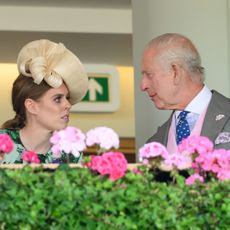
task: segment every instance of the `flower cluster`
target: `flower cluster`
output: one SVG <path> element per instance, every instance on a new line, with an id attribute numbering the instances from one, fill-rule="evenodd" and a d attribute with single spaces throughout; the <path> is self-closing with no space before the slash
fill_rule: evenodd
<path id="1" fill-rule="evenodd" d="M 213 149 L 213 144 L 207 137 L 197 136 L 192 136 L 182 141 L 181 145 L 178 146 L 180 152 L 186 152 L 192 156 L 193 160 L 192 167 L 195 173 L 189 177 L 186 181 L 187 184 L 191 184 L 196 177 L 202 183 L 208 175 L 211 175 L 219 180 L 223 180 L 230 179 L 230 150 L 220 149 Z"/>
<path id="2" fill-rule="evenodd" d="M 86 134 L 86 145 L 90 147 L 91 146 L 96 146 L 98 149 L 96 153 L 100 155 L 93 155 L 90 157 L 90 161 L 84 165 L 94 171 L 96 171 L 100 174 L 104 176 L 104 175 L 108 175 L 110 180 L 116 180 L 124 176 L 127 169 L 127 161 L 122 152 L 105 152 L 108 150 L 115 148 L 115 149 L 119 148 L 119 137 L 116 132 L 115 133 L 113 129 L 106 127 L 96 127 L 96 128 L 89 130 Z"/>
<path id="3" fill-rule="evenodd" d="M 119 136 L 115 133 L 113 129 L 106 127 L 96 127 L 96 128 L 89 130 L 86 134 L 86 145 L 89 146 L 98 145 L 99 148 L 103 151 L 103 150 L 107 150 L 113 148 L 119 148 Z"/>
<path id="4" fill-rule="evenodd" d="M 52 157 L 56 160 L 63 157 L 66 158 L 67 163 L 71 162 L 70 161 L 70 154 L 77 158 L 79 158 L 88 147 L 93 146 L 99 147 L 97 148 L 96 155 L 91 157 L 88 165 L 92 165 L 90 163 L 91 160 L 94 166 L 96 161 L 107 162 L 106 164 L 101 164 L 100 169 L 98 169 L 98 173 L 103 172 L 102 175 L 109 175 L 112 180 L 115 180 L 119 178 L 124 175 L 127 167 L 127 162 L 123 154 L 118 152 L 105 152 L 113 148 L 116 149 L 119 147 L 119 137 L 116 132 L 112 129 L 107 127 L 97 127 L 90 130 L 85 134 L 79 129 L 74 127 L 69 126 L 64 129 L 55 131 L 54 131 L 50 139 L 52 155 Z M 13 142 L 8 134 L 0 134 L 0 160 L 4 160 L 4 153 L 10 153 L 13 149 Z M 22 161 L 29 163 L 40 163 L 40 160 L 35 152 L 31 151 L 24 151 L 22 154 Z M 96 156 L 101 154 L 104 153 L 102 156 Z"/>
<path id="5" fill-rule="evenodd" d="M 220 149 L 213 149 L 214 145 L 208 138 L 203 136 L 192 135 L 185 139 L 178 146 L 179 155 L 178 153 L 172 154 L 168 153 L 164 146 L 159 143 L 154 142 L 146 144 L 142 147 L 139 151 L 140 160 L 144 163 L 149 163 L 153 166 L 165 171 L 168 170 L 172 170 L 176 169 L 180 170 L 189 169 L 193 172 L 186 180 L 186 184 L 192 184 L 196 181 L 204 182 L 206 178 L 211 176 L 219 180 L 223 180 L 230 179 L 230 150 Z"/>
<path id="6" fill-rule="evenodd" d="M 5 134 L 0 134 L 0 153 L 8 153 L 12 151 L 13 149 L 13 142 L 10 137 L 9 135 Z"/>
<path id="7" fill-rule="evenodd" d="M 40 161 L 37 154 L 35 152 L 31 151 L 24 151 L 22 155 L 23 162 L 24 161 L 28 163 L 38 163 L 36 164 L 40 163 Z"/>
<path id="8" fill-rule="evenodd" d="M 50 140 L 50 141 L 53 145 L 52 147 L 52 151 L 54 155 L 55 158 L 60 158 L 62 154 L 62 152 L 65 152 L 67 154 L 72 154 L 76 157 L 78 157 L 80 156 L 80 152 L 84 150 L 86 148 L 85 139 L 85 134 L 79 129 L 74 127 L 70 127 L 70 126 L 62 130 L 56 131 L 55 130 Z"/>
<path id="9" fill-rule="evenodd" d="M 141 160 L 144 164 L 148 164 L 150 159 L 154 158 L 159 157 L 161 158 L 162 156 L 163 158 L 168 156 L 168 152 L 166 148 L 161 144 L 156 142 L 151 142 L 153 143 L 148 143 L 144 145 L 144 146 L 140 148 L 139 152 L 140 162 Z"/>
<path id="10" fill-rule="evenodd" d="M 94 146 L 98 148 L 96 155 L 91 155 L 89 158 L 87 163 L 83 163 L 83 165 L 98 173 L 102 175 L 108 175 L 111 180 L 116 180 L 125 175 L 127 167 L 127 162 L 123 154 L 119 152 L 105 152 L 113 148 L 117 149 L 119 146 L 119 137 L 115 131 L 110 128 L 106 127 L 97 127 L 90 130 L 85 134 L 80 130 L 76 128 L 72 127 L 68 127 L 62 130 L 54 132 L 50 140 L 53 145 L 51 150 L 56 158 L 60 158 L 63 151 L 66 154 L 72 154 L 77 157 L 80 156 L 80 152 L 84 151 L 87 147 Z"/>
<path id="11" fill-rule="evenodd" d="M 86 163 L 86 166 L 91 169 L 99 173 L 104 176 L 104 175 L 108 175 L 110 180 L 116 180 L 124 176 L 126 172 L 127 168 L 127 161 L 123 154 L 120 152 L 106 152 L 99 156 L 93 155 L 95 156 L 91 156 L 91 158 L 90 162 Z"/>
<path id="12" fill-rule="evenodd" d="M 9 135 L 5 134 L 0 134 L 0 160 L 3 160 L 4 159 L 4 155 L 5 153 L 9 153 L 13 150 L 14 146 L 13 147 L 13 142 L 10 137 Z"/>
<path id="13" fill-rule="evenodd" d="M 4 154 L 10 153 L 13 150 L 14 146 L 13 142 L 9 135 L 7 134 L 0 134 L 0 159 L 3 160 L 4 158 Z M 40 163 L 40 161 L 36 153 L 31 151 L 24 151 L 22 155 L 23 162 L 24 161 L 25 161 L 29 163 Z"/>
<path id="14" fill-rule="evenodd" d="M 181 170 L 190 168 L 192 163 L 192 159 L 191 158 L 187 152 L 183 152 L 180 154 L 170 154 L 165 147 L 161 144 L 157 142 L 146 143 L 143 147 L 140 148 L 139 153 L 140 161 L 144 163 L 145 164 L 149 164 L 152 166 L 150 167 L 158 168 L 165 171 L 170 171 L 176 168 Z"/>

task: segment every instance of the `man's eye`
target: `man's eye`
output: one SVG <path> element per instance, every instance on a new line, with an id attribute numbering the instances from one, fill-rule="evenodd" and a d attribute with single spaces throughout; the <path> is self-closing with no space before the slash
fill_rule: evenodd
<path id="1" fill-rule="evenodd" d="M 152 78 L 153 77 L 153 73 L 151 72 L 146 72 L 146 75 L 148 78 Z"/>

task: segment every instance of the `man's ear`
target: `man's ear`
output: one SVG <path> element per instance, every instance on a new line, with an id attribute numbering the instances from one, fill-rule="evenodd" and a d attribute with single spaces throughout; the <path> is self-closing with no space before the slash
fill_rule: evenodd
<path id="1" fill-rule="evenodd" d="M 180 66 L 176 63 L 172 63 L 171 65 L 173 73 L 173 82 L 175 85 L 179 85 L 179 84 L 181 81 L 181 72 L 182 70 Z"/>
<path id="2" fill-rule="evenodd" d="M 27 98 L 24 103 L 25 107 L 28 112 L 32 114 L 36 114 L 37 112 L 37 105 L 35 101 L 33 99 Z"/>

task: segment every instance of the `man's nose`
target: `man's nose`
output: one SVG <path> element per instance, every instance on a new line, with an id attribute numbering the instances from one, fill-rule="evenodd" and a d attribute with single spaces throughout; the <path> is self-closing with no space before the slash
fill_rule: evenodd
<path id="1" fill-rule="evenodd" d="M 147 85 L 144 79 L 142 79 L 141 82 L 140 87 L 141 91 L 146 91 L 147 89 Z"/>

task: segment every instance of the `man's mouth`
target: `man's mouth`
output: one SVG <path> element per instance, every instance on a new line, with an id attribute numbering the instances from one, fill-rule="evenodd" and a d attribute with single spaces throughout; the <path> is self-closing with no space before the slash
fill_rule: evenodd
<path id="1" fill-rule="evenodd" d="M 152 94 L 148 96 L 152 99 L 150 100 L 153 100 L 154 101 L 157 94 Z"/>

